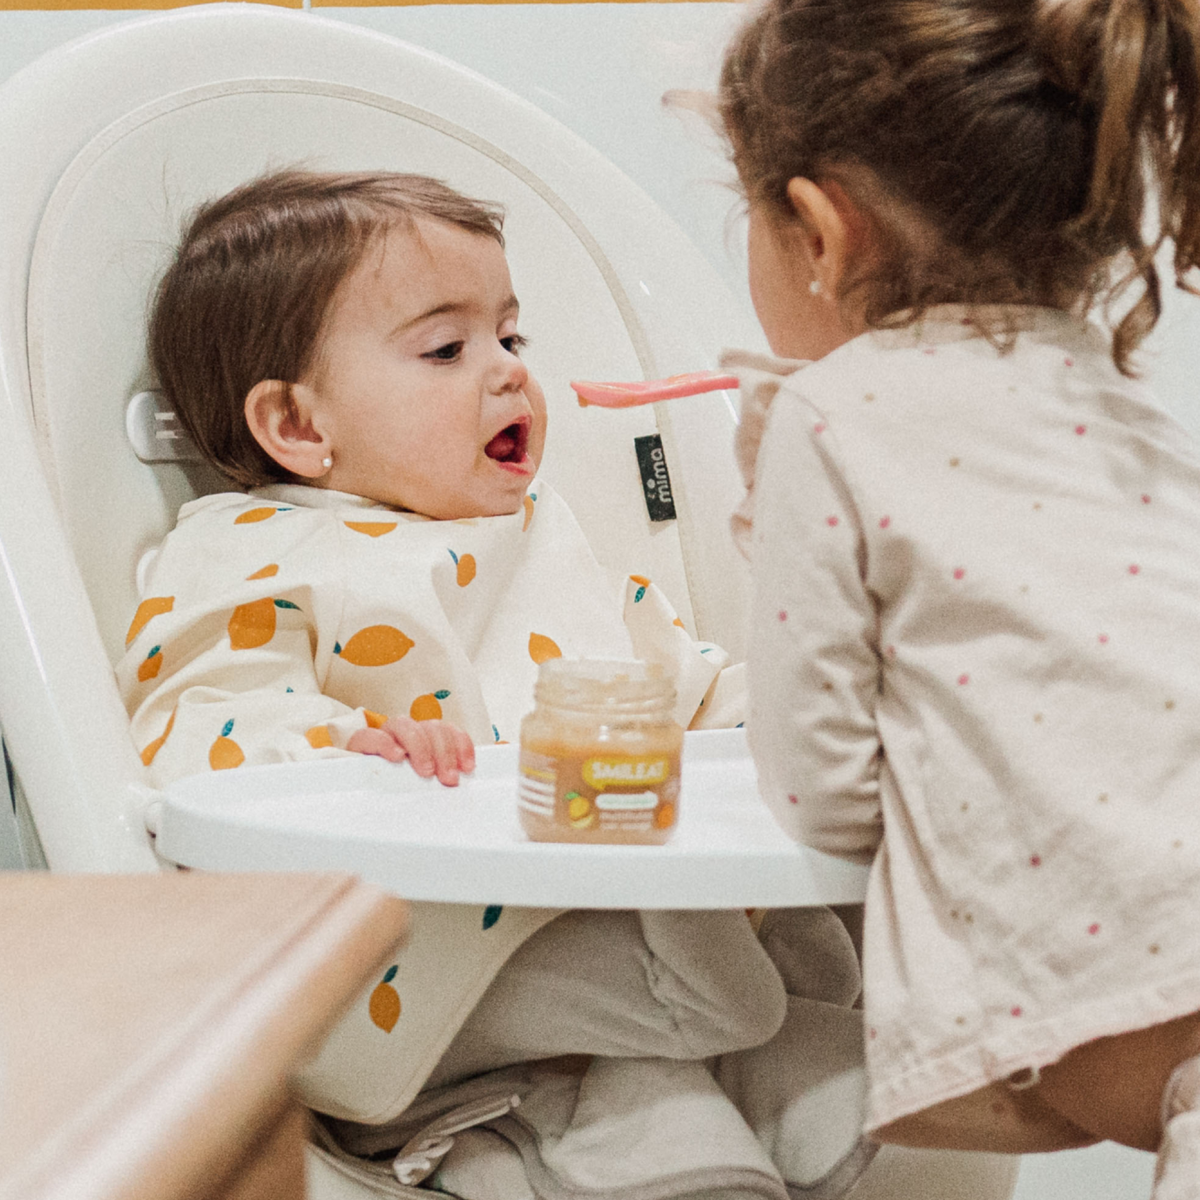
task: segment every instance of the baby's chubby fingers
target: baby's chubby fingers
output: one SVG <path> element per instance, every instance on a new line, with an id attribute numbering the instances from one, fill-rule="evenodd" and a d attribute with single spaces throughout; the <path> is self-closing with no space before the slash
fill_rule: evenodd
<path id="1" fill-rule="evenodd" d="M 382 728 L 367 728 L 356 732 L 347 740 L 346 749 L 356 753 L 380 756 L 391 762 L 403 762 L 407 756 L 404 747 L 389 733 Z"/>
<path id="2" fill-rule="evenodd" d="M 425 779 L 435 775 L 445 786 L 456 786 L 461 772 L 468 772 L 474 769 L 474 748 L 468 735 L 453 724 L 439 720 L 419 721 L 404 717 L 390 718 L 383 727 L 406 753 L 415 772 Z"/>

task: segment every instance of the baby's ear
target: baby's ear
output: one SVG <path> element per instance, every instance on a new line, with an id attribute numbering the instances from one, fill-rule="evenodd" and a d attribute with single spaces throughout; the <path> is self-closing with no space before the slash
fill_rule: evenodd
<path id="1" fill-rule="evenodd" d="M 246 422 L 251 434 L 270 458 L 293 475 L 315 479 L 325 475 L 329 468 L 322 462 L 330 453 L 329 439 L 323 430 L 315 393 L 311 387 L 274 380 L 263 380 L 254 385 L 246 396 L 244 411 Z"/>

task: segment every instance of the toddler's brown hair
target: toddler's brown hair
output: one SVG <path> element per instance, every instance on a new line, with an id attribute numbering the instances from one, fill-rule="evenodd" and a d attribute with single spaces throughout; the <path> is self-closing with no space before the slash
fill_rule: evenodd
<path id="1" fill-rule="evenodd" d="M 178 249 L 157 290 L 150 320 L 148 353 L 160 387 L 192 440 L 212 464 L 243 487 L 290 481 L 290 475 L 267 455 L 251 434 L 244 417 L 244 401 L 251 388 L 261 380 L 300 381 L 314 365 L 326 316 L 340 284 L 357 266 L 371 244 L 393 226 L 405 227 L 421 217 L 444 221 L 504 245 L 500 206 L 466 197 L 440 181 L 421 175 L 394 173 L 330 173 L 290 169 L 261 176 L 198 208 L 188 223 Z"/>
<path id="2" fill-rule="evenodd" d="M 1166 238 L 1174 241 L 1174 279 L 1181 288 L 1200 251 L 1200 12 L 1196 0 L 768 0 L 743 27 L 725 56 L 719 95 L 720 113 L 747 199 L 790 219 L 786 185 L 792 177 L 837 181 L 869 219 L 877 262 L 848 280 L 845 294 L 859 288 L 869 326 L 906 323 L 934 304 L 1089 306 L 1099 301 L 1110 309 L 1129 285 L 1141 281 L 1141 293 L 1115 325 L 1112 351 L 1118 367 L 1131 374 L 1130 355 L 1161 314 L 1161 293 L 1154 257 Z"/>

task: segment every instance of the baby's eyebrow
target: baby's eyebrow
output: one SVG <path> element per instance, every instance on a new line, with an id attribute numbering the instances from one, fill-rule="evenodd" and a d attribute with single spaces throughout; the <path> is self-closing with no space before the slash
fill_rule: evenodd
<path id="1" fill-rule="evenodd" d="M 393 337 L 427 320 L 443 315 L 461 313 L 478 307 L 477 302 L 473 300 L 454 300 L 435 306 L 400 324 L 393 331 Z M 505 316 L 519 311 L 519 302 L 514 294 L 510 294 L 501 304 L 499 310 L 500 315 Z"/>

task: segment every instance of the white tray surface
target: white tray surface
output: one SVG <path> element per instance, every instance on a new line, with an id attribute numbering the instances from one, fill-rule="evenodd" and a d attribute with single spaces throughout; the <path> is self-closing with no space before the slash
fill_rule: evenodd
<path id="1" fill-rule="evenodd" d="M 575 908 L 712 908 L 786 906 L 857 902 L 864 896 L 867 870 L 795 844 L 782 832 L 757 793 L 755 773 L 742 730 L 693 732 L 686 735 L 679 824 L 672 838 L 662 847 L 532 843 L 518 825 L 517 802 L 517 745 L 478 747 L 476 771 L 454 789 L 416 776 L 409 767 L 366 756 L 249 768 L 192 776 L 168 787 L 158 834 L 158 851 L 174 863 L 211 870 L 346 870 L 411 900 Z"/>

